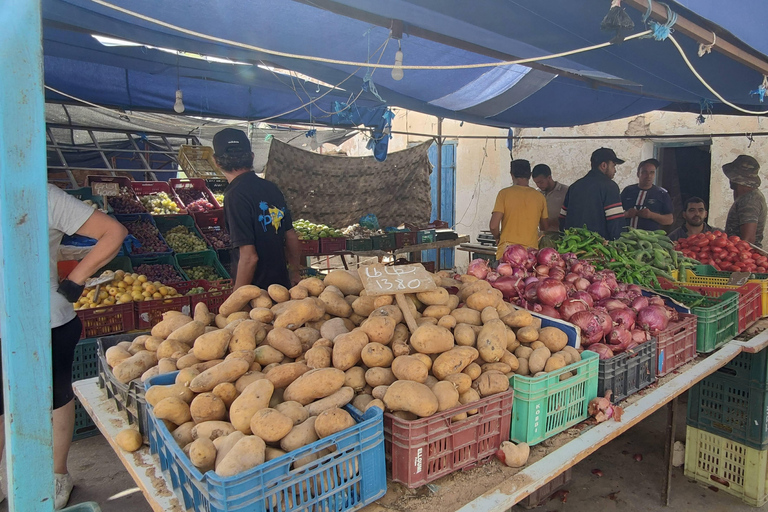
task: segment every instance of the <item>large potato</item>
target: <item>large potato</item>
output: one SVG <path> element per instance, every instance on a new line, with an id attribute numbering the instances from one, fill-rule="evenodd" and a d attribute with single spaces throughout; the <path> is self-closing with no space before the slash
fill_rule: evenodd
<path id="1" fill-rule="evenodd" d="M 252 300 L 260 296 L 262 291 L 259 287 L 252 285 L 244 285 L 233 292 L 224 302 L 219 309 L 219 314 L 226 316 L 242 310 Z"/>
<path id="2" fill-rule="evenodd" d="M 482 312 L 487 307 L 491 307 L 495 308 L 499 301 L 503 300 L 502 292 L 494 288 L 478 291 L 467 297 L 465 302 L 467 307 Z"/>
<path id="3" fill-rule="evenodd" d="M 197 395 L 192 401 L 189 406 L 190 413 L 193 421 L 197 424 L 206 421 L 225 420 L 227 413 L 226 405 L 219 397 L 214 394 L 209 392 L 205 392 Z"/>
<path id="4" fill-rule="evenodd" d="M 367 318 L 360 326 L 361 330 L 366 333 L 370 342 L 379 343 L 386 345 L 389 344 L 392 339 L 397 323 L 392 317 L 384 316 Z"/>
<path id="5" fill-rule="evenodd" d="M 477 337 L 477 348 L 482 359 L 487 362 L 495 362 L 499 361 L 506 351 L 507 342 L 506 327 L 502 321 L 494 319 L 485 324 Z"/>
<path id="6" fill-rule="evenodd" d="M 307 405 L 306 408 L 310 416 L 315 416 L 328 409 L 336 407 L 342 407 L 350 402 L 354 397 L 354 390 L 350 387 L 343 387 L 327 397 L 315 401 Z"/>
<path id="7" fill-rule="evenodd" d="M 424 292 L 420 292 L 416 294 L 416 298 L 423 304 L 428 306 L 437 305 L 443 305 L 447 304 L 449 297 L 448 291 L 445 288 L 439 287 L 434 290 Z"/>
<path id="8" fill-rule="evenodd" d="M 437 379 L 441 380 L 445 379 L 448 375 L 462 372 L 465 368 L 477 358 L 479 354 L 477 349 L 473 347 L 458 346 L 437 356 L 432 366 L 432 372 Z"/>
<path id="9" fill-rule="evenodd" d="M 459 404 L 459 393 L 454 383 L 447 381 L 439 381 L 431 388 L 438 400 L 438 413 L 455 407 Z"/>
<path id="10" fill-rule="evenodd" d="M 164 319 L 152 327 L 151 334 L 154 337 L 158 337 L 163 339 L 167 338 L 174 330 L 194 320 L 188 316 L 179 314 L 180 315 L 168 315 L 163 318 Z"/>
<path id="11" fill-rule="evenodd" d="M 199 360 L 204 361 L 219 359 L 223 358 L 226 354 L 232 334 L 226 330 L 223 329 L 203 334 L 195 340 L 193 348 L 193 353 Z"/>
<path id="12" fill-rule="evenodd" d="M 544 327 L 539 332 L 538 340 L 543 342 L 545 346 L 549 349 L 551 353 L 554 353 L 564 349 L 568 342 L 568 338 L 565 332 L 555 327 Z"/>
<path id="13" fill-rule="evenodd" d="M 293 420 L 276 410 L 271 408 L 266 408 L 257 411 L 251 419 L 250 426 L 252 433 L 268 443 L 274 443 L 278 442 L 282 439 L 290 432 L 293 427 Z"/>
<path id="14" fill-rule="evenodd" d="M 369 341 L 367 335 L 362 330 L 356 329 L 354 331 L 338 336 L 334 342 L 332 354 L 333 366 L 338 369 L 345 371 L 355 365 L 360 361 L 363 348 L 367 345 Z"/>
<path id="15" fill-rule="evenodd" d="M 343 409 L 337 408 L 333 408 L 322 412 L 317 417 L 314 423 L 315 432 L 319 438 L 324 438 L 346 429 L 352 427 L 356 424 L 351 415 Z"/>
<path id="16" fill-rule="evenodd" d="M 449 330 L 439 326 L 426 324 L 419 327 L 411 336 L 411 344 L 416 351 L 425 354 L 438 354 L 451 349 L 454 345 L 454 339 L 453 335 Z"/>
<path id="17" fill-rule="evenodd" d="M 358 273 L 340 269 L 330 271 L 323 281 L 325 287 L 332 286 L 336 287 L 345 295 L 359 295 L 364 288 Z"/>
<path id="18" fill-rule="evenodd" d="M 331 366 L 332 362 L 332 349 L 326 346 L 318 345 L 309 349 L 304 355 L 306 364 L 310 369 L 326 368 Z"/>
<path id="19" fill-rule="evenodd" d="M 180 398 L 173 396 L 161 400 L 154 406 L 153 411 L 156 417 L 159 419 L 167 420 L 177 425 L 180 425 L 189 421 L 192 419 L 190 412 L 189 404 Z"/>
<path id="20" fill-rule="evenodd" d="M 275 388 L 285 388 L 299 377 L 311 369 L 305 363 L 297 362 L 280 365 L 272 369 L 266 374 L 266 378 L 272 382 Z"/>
<path id="21" fill-rule="evenodd" d="M 479 393 L 480 397 L 486 397 L 490 395 L 506 391 L 509 387 L 509 380 L 505 374 L 494 370 L 484 372 L 473 384 L 473 386 Z"/>
<path id="22" fill-rule="evenodd" d="M 437 398 L 430 388 L 423 384 L 412 381 L 402 381 L 398 380 L 387 388 L 383 398 L 383 402 L 389 410 L 396 411 L 404 411 L 412 413 L 420 417 L 427 417 L 437 412 L 439 405 Z"/>
<path id="23" fill-rule="evenodd" d="M 348 318 L 353 312 L 352 307 L 344 299 L 344 298 L 335 293 L 327 287 L 320 295 L 319 299 L 324 305 L 326 312 L 334 316 Z"/>
<path id="24" fill-rule="evenodd" d="M 258 346 L 257 336 L 264 328 L 264 324 L 258 321 L 252 320 L 247 320 L 240 323 L 233 331 L 228 348 L 231 351 L 247 350 L 252 351 Z"/>
<path id="25" fill-rule="evenodd" d="M 482 320 L 480 312 L 470 308 L 466 307 L 461 307 L 463 308 L 458 308 L 451 311 L 451 316 L 453 316 L 458 324 L 462 323 L 472 325 L 478 326 L 482 325 Z"/>
<path id="26" fill-rule="evenodd" d="M 274 327 L 280 327 L 295 330 L 301 327 L 306 323 L 316 321 L 321 319 L 325 313 L 325 309 L 315 299 L 310 297 L 299 301 L 291 301 L 281 304 L 287 307 L 279 313 L 273 322 Z"/>
<path id="27" fill-rule="evenodd" d="M 265 454 L 266 446 L 264 441 L 256 436 L 245 436 L 236 443 L 225 457 L 220 462 L 216 468 L 215 473 L 222 477 L 230 477 L 246 471 L 263 463 L 265 459 Z"/>
<path id="28" fill-rule="evenodd" d="M 223 421 L 209 421 L 197 424 L 192 428 L 191 432 L 193 439 L 203 438 L 207 438 L 213 441 L 218 437 L 227 436 L 236 430 L 231 423 Z"/>
<path id="29" fill-rule="evenodd" d="M 361 353 L 361 358 L 364 364 L 369 368 L 380 367 L 390 367 L 394 357 L 391 349 L 387 346 L 377 343 L 368 343 L 363 349 Z"/>
<path id="30" fill-rule="evenodd" d="M 280 446 L 284 451 L 289 452 L 310 444 L 318 440 L 318 437 L 315 430 L 315 422 L 318 417 L 312 416 L 294 427 L 280 442 Z"/>
<path id="31" fill-rule="evenodd" d="M 329 396 L 342 388 L 345 378 L 345 372 L 336 368 L 323 368 L 308 371 L 293 382 L 285 389 L 284 398 L 286 400 L 296 401 L 306 406 L 315 400 Z"/>
<path id="32" fill-rule="evenodd" d="M 148 351 L 140 351 L 130 357 L 122 360 L 113 369 L 113 374 L 118 381 L 125 384 L 139 377 L 150 368 L 156 365 L 158 361 L 156 353 Z"/>
<path id="33" fill-rule="evenodd" d="M 367 384 L 373 388 L 382 385 L 389 385 L 398 379 L 390 368 L 380 368 L 374 367 L 368 369 L 365 373 L 365 380 Z M 404 358 L 408 356 L 400 356 Z"/>
<path id="34" fill-rule="evenodd" d="M 194 378 L 190 383 L 189 388 L 194 392 L 199 393 L 213 390 L 215 386 L 223 382 L 234 382 L 249 370 L 250 365 L 246 360 L 236 358 L 221 362 L 221 363 L 203 372 Z"/>
<path id="35" fill-rule="evenodd" d="M 424 363 L 414 356 L 407 355 L 405 356 L 399 356 L 393 360 L 391 369 L 396 378 L 400 380 L 405 380 L 418 382 L 423 384 L 427 379 L 429 369 Z"/>
<path id="36" fill-rule="evenodd" d="M 168 335 L 168 339 L 176 340 L 186 344 L 191 344 L 199 336 L 204 334 L 206 325 L 202 322 L 193 320 L 176 329 Z"/>
<path id="37" fill-rule="evenodd" d="M 302 346 L 301 341 L 294 332 L 286 328 L 275 327 L 266 335 L 266 342 L 272 347 L 279 351 L 286 356 L 292 358 L 298 357 L 302 352 Z"/>
<path id="38" fill-rule="evenodd" d="M 229 413 L 232 426 L 245 434 L 251 434 L 250 423 L 252 417 L 257 411 L 268 407 L 274 391 L 274 386 L 269 380 L 261 379 L 247 385 L 231 405 Z"/>

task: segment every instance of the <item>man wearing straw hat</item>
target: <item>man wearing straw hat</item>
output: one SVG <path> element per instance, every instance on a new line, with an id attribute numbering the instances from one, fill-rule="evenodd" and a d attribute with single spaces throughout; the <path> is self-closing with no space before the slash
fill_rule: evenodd
<path id="1" fill-rule="evenodd" d="M 768 211 L 766 205 L 765 197 L 759 189 L 761 182 L 759 175 L 760 166 L 755 158 L 745 155 L 739 155 L 733 162 L 726 164 L 722 167 L 724 173 L 730 182 L 730 187 L 733 191 L 734 203 L 728 213 L 725 230 L 729 236 L 738 236 L 742 239 L 758 246 L 762 245 L 763 234 Z"/>

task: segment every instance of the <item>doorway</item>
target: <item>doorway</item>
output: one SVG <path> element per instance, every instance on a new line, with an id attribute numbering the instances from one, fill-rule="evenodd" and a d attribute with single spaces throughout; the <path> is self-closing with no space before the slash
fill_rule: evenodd
<path id="1" fill-rule="evenodd" d="M 655 143 L 654 152 L 661 165 L 656 178 L 657 184 L 668 191 L 672 200 L 674 211 L 674 223 L 666 228 L 668 232 L 682 225 L 683 221 L 680 214 L 684 203 L 690 197 L 701 197 L 709 207 L 710 202 L 711 144 L 709 140 L 678 143 Z"/>

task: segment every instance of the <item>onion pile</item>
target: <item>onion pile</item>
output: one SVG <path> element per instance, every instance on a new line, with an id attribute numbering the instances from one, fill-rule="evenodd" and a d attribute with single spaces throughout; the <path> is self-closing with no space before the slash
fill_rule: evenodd
<path id="1" fill-rule="evenodd" d="M 495 270 L 485 260 L 477 259 L 471 262 L 468 273 L 480 279 L 484 279 L 501 292 L 507 301 L 541 314 L 573 323 L 581 329 L 582 346 L 598 353 L 603 360 L 633 349 L 667 327 L 670 320 L 678 320 L 676 311 L 666 306 L 659 296 L 645 297 L 638 285 L 617 282 L 616 275 L 610 270 L 596 271 L 592 265 L 570 253 L 560 255 L 554 248 L 528 249 L 520 245 L 509 245 Z"/>

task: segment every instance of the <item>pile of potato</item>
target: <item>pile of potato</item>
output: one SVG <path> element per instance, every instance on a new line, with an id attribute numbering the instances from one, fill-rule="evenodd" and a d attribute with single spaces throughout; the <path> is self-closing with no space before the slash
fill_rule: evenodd
<path id="1" fill-rule="evenodd" d="M 335 269 L 323 280 L 308 277 L 290 290 L 275 284 L 265 291 L 253 286 L 240 287 L 221 305 L 219 315 L 210 314 L 202 302 L 196 306 L 193 317 L 171 311 L 147 334 L 107 349 L 106 358 L 115 378 L 123 383 L 179 370 L 174 384 L 149 388 L 145 399 L 200 471 L 213 470 L 222 477 L 234 475 L 356 424 L 343 406 L 350 403 L 361 412 L 375 406 L 407 420 L 427 417 L 508 390 L 511 375 L 529 375 L 561 368 L 580 356 L 566 346 L 567 336 L 557 328 L 540 328 L 540 321 L 524 310 L 513 310 L 488 283 L 466 275 L 457 280 L 444 273 L 433 274 L 437 289 L 405 296 L 419 327 L 411 334 L 393 296 L 367 296 L 357 273 Z M 476 408 L 452 417 L 458 422 L 477 412 Z M 293 463 L 295 468 L 318 458 L 319 453 Z M 458 296 L 446 290 L 459 286 Z"/>

